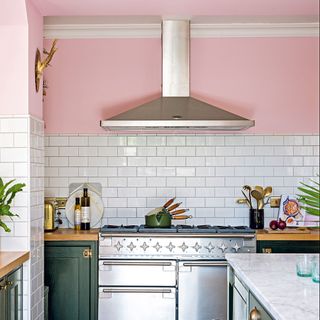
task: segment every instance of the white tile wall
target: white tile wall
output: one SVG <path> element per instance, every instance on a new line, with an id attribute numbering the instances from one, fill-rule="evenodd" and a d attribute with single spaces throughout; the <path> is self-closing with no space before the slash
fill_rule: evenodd
<path id="1" fill-rule="evenodd" d="M 24 264 L 24 319 L 38 320 L 43 319 L 43 222 L 44 174 L 44 141 L 43 122 L 29 116 L 0 116 L 0 176 L 6 180 L 15 179 L 19 182 L 23 182 L 27 184 L 23 192 L 18 194 L 13 203 L 12 211 L 20 216 L 8 221 L 12 233 L 6 233 L 0 228 L 0 250 L 25 251 L 30 251 L 30 260 Z"/>
<path id="2" fill-rule="evenodd" d="M 103 187 L 102 195 L 105 206 L 104 217 L 102 223 L 143 223 L 143 217 L 151 209 L 164 203 L 168 198 L 175 196 L 187 206 L 194 218 L 187 223 L 196 224 L 204 223 L 219 224 L 248 224 L 248 209 L 235 203 L 236 198 L 241 197 L 241 186 L 245 184 L 258 185 L 273 185 L 275 196 L 284 193 L 295 193 L 299 181 L 305 181 L 319 173 L 319 137 L 315 135 L 244 135 L 183 135 L 179 136 L 163 135 L 118 135 L 114 136 L 104 135 L 50 135 L 46 137 L 45 155 L 46 159 L 45 178 L 45 192 L 47 196 L 68 196 L 68 183 L 83 181 L 100 182 Z M 266 208 L 267 221 L 277 214 L 277 209 Z"/>

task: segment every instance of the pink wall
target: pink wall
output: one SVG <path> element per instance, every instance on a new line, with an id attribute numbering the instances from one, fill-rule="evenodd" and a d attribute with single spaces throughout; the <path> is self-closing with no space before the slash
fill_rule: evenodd
<path id="1" fill-rule="evenodd" d="M 1 41 L 0 58 L 0 115 L 23 114 L 28 114 L 28 29 L 26 16 L 25 1 L 21 0 L 11 1 L 13 0 L 1 0 L 0 21 L 0 37 Z"/>
<path id="2" fill-rule="evenodd" d="M 43 115 L 42 92 L 42 86 L 41 84 L 39 92 L 36 92 L 35 85 L 35 78 L 34 74 L 35 60 L 36 49 L 38 48 L 42 54 L 43 40 L 43 18 L 34 6 L 29 0 L 27 3 L 28 27 L 28 36 L 29 64 L 28 62 L 29 68 L 29 114 L 34 116 L 42 120 Z"/>
<path id="3" fill-rule="evenodd" d="M 285 16 L 290 15 L 317 15 L 319 2 L 318 0 L 231 0 L 142 0 L 89 0 L 31 0 L 37 5 L 43 15 L 66 15 L 130 15 L 182 16 L 217 15 L 245 16 L 268 15 L 281 15 Z"/>
<path id="4" fill-rule="evenodd" d="M 191 91 L 194 96 L 241 115 L 256 120 L 256 127 L 246 132 L 269 133 L 314 133 L 319 131 L 318 53 L 318 38 L 225 38 L 223 39 L 192 39 L 191 50 Z M 133 107 L 160 95 L 161 61 L 160 39 L 92 39 L 90 40 L 61 40 L 57 43 L 59 48 L 52 65 L 45 74 L 49 87 L 44 103 L 44 116 L 47 133 L 101 133 L 105 132 L 99 127 L 99 120 Z M 50 46 L 47 40 L 44 45 Z"/>

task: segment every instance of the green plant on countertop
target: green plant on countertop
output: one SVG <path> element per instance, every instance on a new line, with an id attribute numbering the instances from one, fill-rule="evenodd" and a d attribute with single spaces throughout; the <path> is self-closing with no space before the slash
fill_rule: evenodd
<path id="1" fill-rule="evenodd" d="M 13 200 L 17 193 L 22 191 L 22 188 L 26 186 L 25 185 L 24 183 L 19 183 L 12 185 L 11 184 L 16 180 L 11 180 L 8 182 L 4 184 L 4 183 L 1 177 L 0 178 L 0 227 L 1 227 L 6 231 L 4 232 L 9 232 L 11 231 L 9 227 L 2 221 L 2 216 L 7 216 L 11 218 L 18 215 L 11 212 L 10 210 L 11 204 Z"/>
<path id="2" fill-rule="evenodd" d="M 314 183 L 314 187 L 313 185 L 309 185 L 302 182 L 299 183 L 304 187 L 298 187 L 298 190 L 302 192 L 304 194 L 298 194 L 298 201 L 302 203 L 304 205 L 300 207 L 304 209 L 305 209 L 306 212 L 311 215 L 320 216 L 320 186 L 319 182 L 309 179 Z"/>

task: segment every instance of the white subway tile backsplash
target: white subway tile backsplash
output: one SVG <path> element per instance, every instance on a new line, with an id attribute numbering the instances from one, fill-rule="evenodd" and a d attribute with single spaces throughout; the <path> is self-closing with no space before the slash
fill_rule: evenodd
<path id="1" fill-rule="evenodd" d="M 13 147 L 14 145 L 14 134 L 12 133 L 6 133 L 0 132 L 0 144 L 1 148 L 6 147 Z"/>
<path id="2" fill-rule="evenodd" d="M 183 136 L 168 136 L 167 139 L 167 146 L 185 146 L 186 142 L 186 138 Z"/>
<path id="3" fill-rule="evenodd" d="M 149 157 L 156 156 L 157 154 L 157 148 L 155 147 L 151 147 L 147 146 L 149 147 L 138 147 L 137 151 L 137 155 L 140 156 L 145 156 Z"/>
<path id="4" fill-rule="evenodd" d="M 226 136 L 225 139 L 225 145 L 228 146 L 235 146 L 244 145 L 245 143 L 245 137 L 243 136 Z"/>
<path id="5" fill-rule="evenodd" d="M 150 146 L 165 146 L 166 144 L 166 137 L 160 136 L 147 136 L 147 145 Z"/>
<path id="6" fill-rule="evenodd" d="M 15 148 L 1 148 L 0 151 L 0 161 L 3 162 L 27 162 L 28 160 L 28 149 L 26 148 L 17 148 L 13 147 Z"/>
<path id="7" fill-rule="evenodd" d="M 205 146 L 206 144 L 206 137 L 204 136 L 187 136 L 186 139 L 186 145 L 189 146 Z"/>
<path id="8" fill-rule="evenodd" d="M 164 157 L 147 157 L 146 160 L 146 165 L 149 166 L 154 167 L 158 167 L 165 166 L 166 164 L 166 158 Z M 140 166 L 146 166 L 142 164 L 144 163 L 140 163 L 139 167 Z M 168 166 L 170 166 L 169 164 Z"/>
<path id="9" fill-rule="evenodd" d="M 184 157 L 195 156 L 196 152 L 195 154 L 196 148 L 194 147 L 177 147 L 176 152 L 178 157 L 181 156 L 179 157 Z"/>
<path id="10" fill-rule="evenodd" d="M 98 156 L 116 156 L 118 155 L 118 151 L 117 147 L 99 147 L 98 150 Z"/>
<path id="11" fill-rule="evenodd" d="M 252 146 L 259 145 L 263 145 L 264 143 L 264 137 L 262 136 L 258 136 L 252 135 L 254 136 L 245 136 L 245 143 L 243 144 Z"/>
<path id="12" fill-rule="evenodd" d="M 88 157 L 69 157 L 69 166 L 79 167 L 88 166 Z"/>
<path id="13" fill-rule="evenodd" d="M 25 118 L 11 118 L 7 117 L 9 118 L 1 118 L 0 120 L 0 124 L 1 132 L 4 133 L 11 133 L 9 132 L 16 133 L 27 133 L 28 131 L 28 123 L 29 119 Z"/>
<path id="14" fill-rule="evenodd" d="M 70 136 L 69 139 L 69 145 L 72 146 L 88 146 L 89 144 L 89 137 L 85 136 Z"/>
<path id="15" fill-rule="evenodd" d="M 318 171 L 319 149 L 315 144 L 319 141 L 316 135 L 301 136 L 263 135 L 152 135 L 92 136 L 50 136 L 46 141 L 46 174 L 49 178 L 46 183 L 47 193 L 56 192 L 60 193 L 67 189 L 66 185 L 75 179 L 82 179 L 84 175 L 88 181 L 101 181 L 104 187 L 103 195 L 106 208 L 105 221 L 121 221 L 138 223 L 146 213 L 156 206 L 160 206 L 170 198 L 176 196 L 178 201 L 184 201 L 184 207 L 189 206 L 194 212 L 194 219 L 186 222 L 192 224 L 198 221 L 209 223 L 231 224 L 248 223 L 248 208 L 236 203 L 236 197 L 242 197 L 241 186 L 245 184 L 256 185 L 271 185 L 275 188 L 273 194 L 293 192 L 300 181 L 306 181 Z M 68 181 L 54 180 L 57 178 L 66 178 Z M 276 213 L 271 210 L 269 219 Z M 0 159 L 0 171 L 3 164 Z M 108 211 L 112 210 L 109 217 Z"/>
<path id="16" fill-rule="evenodd" d="M 177 167 L 176 170 L 176 175 L 179 176 L 195 176 L 195 168 L 183 167 Z"/>
<path id="17" fill-rule="evenodd" d="M 235 154 L 235 148 L 233 147 L 226 146 L 224 147 L 216 147 L 216 156 L 234 156 Z"/>
<path id="18" fill-rule="evenodd" d="M 186 160 L 186 166 L 198 167 L 205 166 L 205 157 L 187 157 Z"/>
<path id="19" fill-rule="evenodd" d="M 14 133 L 14 147 L 28 147 L 28 141 L 29 135 L 26 133 Z"/>
<path id="20" fill-rule="evenodd" d="M 3 178 L 9 177 L 13 177 L 14 175 L 14 164 L 12 163 L 1 163 L 0 161 L 0 177 L 5 177 Z M 25 165 L 23 162 L 22 165 Z M 15 165 L 17 164 L 16 162 Z"/>
<path id="21" fill-rule="evenodd" d="M 132 137 L 128 137 L 128 146 L 146 146 L 147 142 L 147 137 L 139 136 L 134 136 Z"/>
<path id="22" fill-rule="evenodd" d="M 174 147 L 157 147 L 157 156 L 171 156 L 171 157 L 176 155 L 176 148 Z"/>
<path id="23" fill-rule="evenodd" d="M 147 164 L 147 158 L 145 157 L 128 157 L 128 166 L 137 166 L 135 167 L 146 166 Z"/>
<path id="24" fill-rule="evenodd" d="M 180 166 L 185 166 L 186 164 L 186 158 L 184 157 L 168 157 L 164 158 L 162 157 L 158 159 L 165 160 L 166 158 L 166 165 L 169 166 L 175 167 Z M 148 158 L 148 162 L 149 164 L 149 159 L 151 159 L 150 161 L 150 165 L 152 165 L 153 162 L 152 157 L 150 158 Z M 160 162 L 160 167 L 162 164 L 162 162 Z"/>
<path id="25" fill-rule="evenodd" d="M 175 176 L 176 174 L 176 169 L 173 167 L 158 167 L 157 170 L 157 176 Z"/>
<path id="26" fill-rule="evenodd" d="M 49 138 L 49 146 L 68 146 L 69 144 L 69 137 L 67 136 L 52 136 L 50 137 Z"/>
<path id="27" fill-rule="evenodd" d="M 284 144 L 284 140 L 283 136 L 268 136 L 268 135 L 264 137 L 264 144 L 266 145 L 270 145 L 274 146 L 278 145 L 282 145 Z"/>
<path id="28" fill-rule="evenodd" d="M 118 147 L 118 156 L 136 156 L 137 154 L 137 148 L 135 147 Z"/>

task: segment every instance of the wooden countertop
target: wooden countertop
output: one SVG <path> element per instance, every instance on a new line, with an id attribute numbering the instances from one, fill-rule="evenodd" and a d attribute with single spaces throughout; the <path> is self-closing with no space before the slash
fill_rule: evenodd
<path id="1" fill-rule="evenodd" d="M 68 228 L 62 228 L 52 232 L 45 232 L 44 235 L 44 240 L 47 241 L 98 241 L 98 234 L 100 229 L 92 229 L 87 231 L 81 230 L 76 230 Z"/>
<path id="2" fill-rule="evenodd" d="M 310 229 L 310 233 L 290 233 L 289 230 L 285 229 L 287 231 L 283 232 L 279 231 L 276 233 L 269 233 L 265 230 L 257 230 L 256 233 L 256 237 L 257 241 L 262 241 L 260 240 L 269 241 L 279 241 L 283 240 L 288 241 L 319 241 L 320 239 L 320 230 L 318 229 Z"/>
<path id="3" fill-rule="evenodd" d="M 29 252 L 20 252 L 4 251 L 0 251 L 0 278 L 1 278 L 15 269 L 21 265 L 29 259 Z"/>

